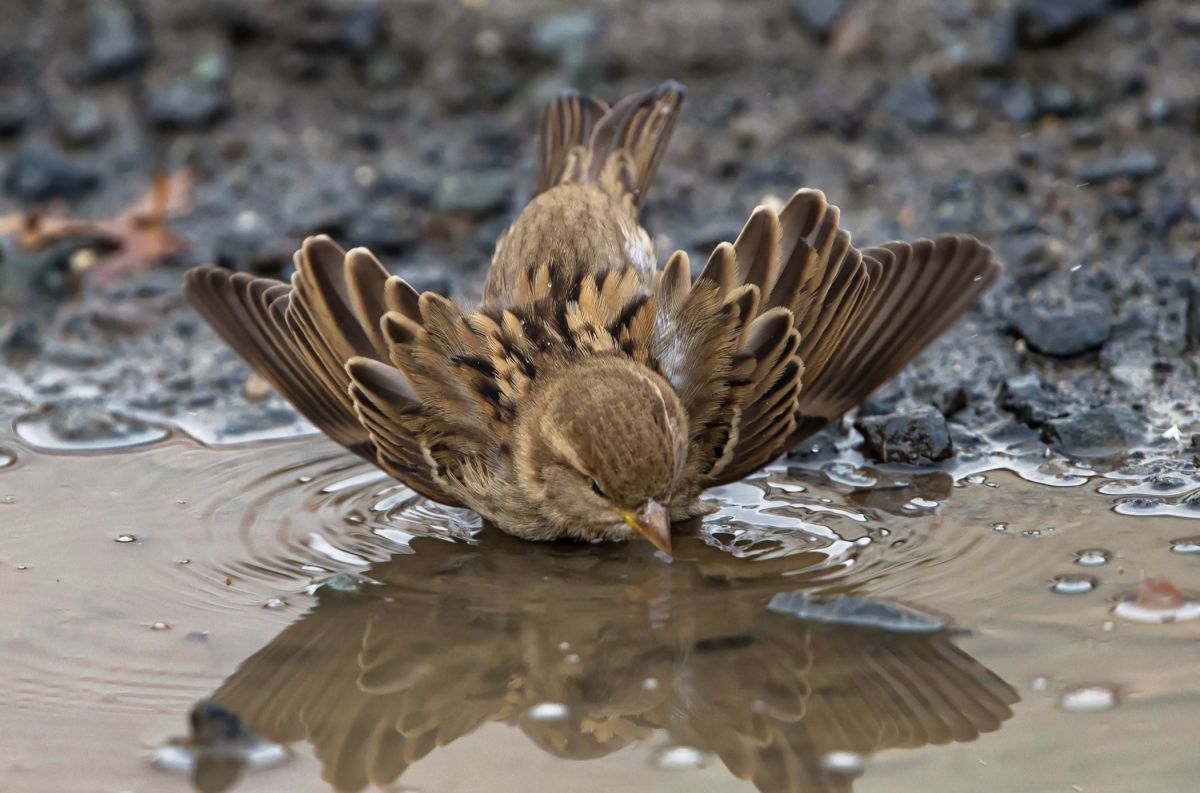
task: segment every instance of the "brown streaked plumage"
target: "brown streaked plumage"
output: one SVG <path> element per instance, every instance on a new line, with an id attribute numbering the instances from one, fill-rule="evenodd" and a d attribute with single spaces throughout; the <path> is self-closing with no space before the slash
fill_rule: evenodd
<path id="1" fill-rule="evenodd" d="M 990 250 L 971 237 L 953 236 L 856 250 L 839 224 L 839 212 L 818 190 L 798 190 L 779 213 L 759 206 L 734 242 L 719 244 L 694 282 L 686 255 L 679 251 L 658 271 L 650 238 L 636 218 L 683 106 L 682 87 L 669 82 L 612 106 L 571 93 L 550 104 L 541 132 L 539 192 L 499 240 L 480 306 L 469 312 L 433 292 L 419 294 L 362 248 L 345 252 L 326 236 L 311 237 L 297 253 L 292 285 L 204 266 L 188 273 L 186 292 L 197 309 L 238 353 L 327 435 L 433 500 L 474 509 L 504 530 L 527 539 L 623 540 L 640 533 L 664 550 L 670 547 L 668 523 L 706 512 L 698 497 L 707 488 L 743 478 L 860 402 L 952 324 L 990 285 L 999 270 Z"/>

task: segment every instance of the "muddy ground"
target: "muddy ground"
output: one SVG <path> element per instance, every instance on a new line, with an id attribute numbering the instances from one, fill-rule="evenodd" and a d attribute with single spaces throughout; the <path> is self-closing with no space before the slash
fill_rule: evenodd
<path id="1" fill-rule="evenodd" d="M 1195 154 L 1200 135 L 1200 4 L 1176 0 L 901 0 L 611 0 L 586 7 L 543 0 L 349 2 L 194 0 L 1 0 L 0 38 L 0 227 L 7 222 L 0 276 L 0 416 L 21 419 L 42 446 L 153 438 L 159 423 L 180 425 L 207 442 L 287 433 L 299 426 L 291 409 L 260 387 L 181 301 L 183 268 L 206 261 L 264 274 L 287 275 L 292 249 L 309 233 L 328 232 L 345 245 L 366 245 L 414 284 L 465 298 L 476 293 L 494 241 L 533 187 L 533 132 L 541 103 L 564 87 L 577 87 L 611 99 L 672 77 L 687 84 L 690 101 L 644 217 L 663 255 L 680 246 L 700 261 L 719 240 L 731 239 L 753 206 L 806 185 L 824 189 L 860 243 L 968 231 L 994 246 L 1006 266 L 1004 277 L 971 316 L 860 412 L 868 453 L 877 458 L 938 457 L 987 439 L 1035 436 L 1080 456 L 1151 445 L 1189 457 L 1200 443 L 1200 274 L 1200 159 Z M 77 233 L 30 251 L 15 232 L 31 211 L 96 220 L 117 217 L 149 190 L 155 170 L 189 174 L 188 207 L 169 220 L 180 241 L 162 261 L 113 254 L 92 233 Z"/>

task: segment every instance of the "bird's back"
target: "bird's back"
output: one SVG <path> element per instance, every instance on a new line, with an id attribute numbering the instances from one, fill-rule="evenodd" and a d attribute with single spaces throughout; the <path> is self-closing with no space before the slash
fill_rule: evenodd
<path id="1" fill-rule="evenodd" d="M 559 277 L 574 281 L 588 273 L 600 273 L 633 267 L 648 286 L 657 272 L 651 239 L 636 218 L 677 122 L 684 99 L 682 87 L 670 81 L 653 90 L 630 96 L 609 109 L 602 101 L 576 94 L 565 94 L 550 105 L 543 118 L 539 154 L 539 191 L 498 242 L 484 289 L 484 308 L 501 308 L 511 303 L 523 278 L 534 268 L 551 263 Z"/>

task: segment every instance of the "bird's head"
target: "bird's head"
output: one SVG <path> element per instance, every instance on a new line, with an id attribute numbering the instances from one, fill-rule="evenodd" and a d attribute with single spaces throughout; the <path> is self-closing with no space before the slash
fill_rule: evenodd
<path id="1" fill-rule="evenodd" d="M 669 383 L 651 370 L 627 358 L 612 355 L 570 365 L 548 378 L 519 419 L 515 440 L 515 482 L 522 495 L 537 504 L 541 517 L 561 535 L 586 540 L 623 540 L 643 536 L 661 550 L 670 551 L 670 505 L 679 488 L 688 450 L 687 414 Z"/>

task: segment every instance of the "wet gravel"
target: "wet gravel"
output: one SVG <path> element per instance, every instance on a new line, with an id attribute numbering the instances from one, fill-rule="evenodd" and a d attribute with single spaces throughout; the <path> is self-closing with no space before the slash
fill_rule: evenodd
<path id="1" fill-rule="evenodd" d="M 875 460 L 941 459 L 961 447 L 955 439 L 1024 431 L 1079 456 L 1152 443 L 1190 455 L 1200 434 L 1200 193 L 1200 96 L 1191 77 L 1200 61 L 1200 14 L 1185 0 L 912 1 L 900 15 L 887 0 L 759 0 L 736 4 L 607 0 L 580 11 L 545 2 L 382 3 L 347 1 L 52 0 L 13 4 L 0 35 L 0 216 L 39 208 L 93 219 L 114 216 L 147 190 L 154 168 L 192 170 L 191 211 L 172 223 L 192 248 L 158 268 L 99 287 L 75 271 L 86 238 L 26 252 L 11 235 L 0 242 L 0 400 L 5 417 L 52 404 L 71 435 L 111 431 L 125 420 L 174 422 L 213 441 L 295 430 L 295 416 L 278 397 L 247 386 L 247 371 L 197 320 L 178 295 L 182 268 L 201 262 L 286 277 L 293 248 L 307 233 L 328 232 L 345 244 L 366 244 L 415 284 L 466 299 L 476 295 L 494 240 L 533 189 L 535 119 L 544 100 L 568 85 L 612 97 L 674 77 L 689 86 L 689 105 L 644 216 L 664 256 L 678 246 L 702 261 L 712 243 L 733 235 L 753 206 L 809 184 L 826 190 L 861 243 L 958 231 L 974 233 L 996 248 L 1007 270 L 995 289 L 963 323 L 859 412 L 866 453 Z M 80 407 L 89 403 L 126 418 L 102 420 Z"/>

